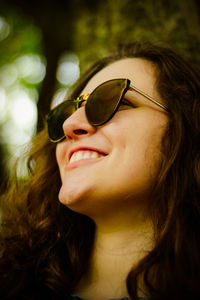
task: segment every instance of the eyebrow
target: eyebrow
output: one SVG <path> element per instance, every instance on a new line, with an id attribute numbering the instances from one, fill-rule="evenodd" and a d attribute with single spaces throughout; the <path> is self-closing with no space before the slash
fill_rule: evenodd
<path id="1" fill-rule="evenodd" d="M 131 82 L 129 87 L 134 90 L 138 93 L 142 95 L 149 100 L 155 104 L 159 106 L 165 110 L 168 111 L 167 107 L 159 102 L 159 101 L 156 100 L 142 91 L 137 88 L 133 85 L 132 84 Z"/>

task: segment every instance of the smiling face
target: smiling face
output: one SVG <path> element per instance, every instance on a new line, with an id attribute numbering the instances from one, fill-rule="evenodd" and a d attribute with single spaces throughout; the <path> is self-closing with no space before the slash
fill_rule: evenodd
<path id="1" fill-rule="evenodd" d="M 100 216 L 112 216 L 115 214 L 129 214 L 136 206 L 145 204 L 149 197 L 152 184 L 156 179 L 156 176 L 162 156 L 160 151 L 162 138 L 165 132 L 168 120 L 167 114 L 164 110 L 133 90 L 129 90 L 124 97 L 134 106 L 121 106 L 119 110 L 110 121 L 101 126 L 95 127 L 88 123 L 85 113 L 85 108 L 81 107 L 64 122 L 63 127 L 66 136 L 65 140 L 57 145 L 56 151 L 56 155 L 61 177 L 62 184 L 59 195 L 59 200 L 71 209 L 94 218 Z M 155 67 L 149 62 L 145 60 L 137 58 L 126 58 L 113 63 L 100 71 L 88 82 L 81 94 L 90 93 L 99 85 L 107 80 L 121 78 L 126 78 L 130 79 L 132 84 L 144 92 L 163 103 L 155 87 Z"/>

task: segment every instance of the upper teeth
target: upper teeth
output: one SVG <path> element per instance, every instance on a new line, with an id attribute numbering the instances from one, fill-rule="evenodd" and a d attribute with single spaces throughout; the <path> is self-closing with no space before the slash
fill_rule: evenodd
<path id="1" fill-rule="evenodd" d="M 79 160 L 91 158 L 97 158 L 103 156 L 103 155 L 95 151 L 83 150 L 79 150 L 81 151 L 74 152 L 71 157 L 69 162 L 71 163 Z"/>

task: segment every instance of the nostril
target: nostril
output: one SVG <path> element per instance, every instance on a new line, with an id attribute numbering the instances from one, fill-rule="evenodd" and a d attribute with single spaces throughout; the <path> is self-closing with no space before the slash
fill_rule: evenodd
<path id="1" fill-rule="evenodd" d="M 83 129 L 76 129 L 75 131 L 74 129 L 74 133 L 77 135 L 81 135 L 89 133 L 85 130 Z"/>

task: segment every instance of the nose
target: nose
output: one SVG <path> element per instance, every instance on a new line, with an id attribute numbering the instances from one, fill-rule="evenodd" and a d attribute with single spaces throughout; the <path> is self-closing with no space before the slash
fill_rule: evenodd
<path id="1" fill-rule="evenodd" d="M 85 112 L 85 108 L 83 107 L 82 107 L 77 110 L 68 118 L 64 121 L 63 126 L 63 130 L 65 135 L 67 139 L 75 139 L 73 140 L 79 139 L 83 137 L 91 135 L 95 133 L 97 129 L 88 122 Z"/>

